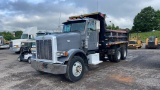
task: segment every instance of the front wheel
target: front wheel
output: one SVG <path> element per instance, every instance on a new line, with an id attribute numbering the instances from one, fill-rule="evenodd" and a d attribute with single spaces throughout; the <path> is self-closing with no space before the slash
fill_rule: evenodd
<path id="1" fill-rule="evenodd" d="M 79 80 L 83 77 L 85 68 L 84 62 L 82 58 L 78 56 L 74 56 L 68 63 L 67 67 L 67 71 L 65 75 L 67 79 L 68 79 L 73 82 L 75 82 Z"/>
<path id="2" fill-rule="evenodd" d="M 20 51 L 14 53 L 19 54 L 20 54 Z"/>
<path id="3" fill-rule="evenodd" d="M 28 58 L 28 63 L 31 64 L 31 57 Z"/>
<path id="4" fill-rule="evenodd" d="M 20 63 L 24 57 L 20 54 L 20 55 L 17 59 Z"/>

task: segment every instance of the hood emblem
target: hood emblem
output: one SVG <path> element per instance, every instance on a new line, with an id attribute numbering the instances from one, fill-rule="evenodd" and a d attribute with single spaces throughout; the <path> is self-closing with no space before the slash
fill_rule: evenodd
<path id="1" fill-rule="evenodd" d="M 71 40 L 67 40 L 68 44 L 70 41 Z"/>

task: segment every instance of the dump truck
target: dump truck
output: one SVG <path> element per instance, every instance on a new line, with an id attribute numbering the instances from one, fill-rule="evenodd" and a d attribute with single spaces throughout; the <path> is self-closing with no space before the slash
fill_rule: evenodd
<path id="1" fill-rule="evenodd" d="M 95 13 L 87 14 L 75 16 L 68 17 L 70 19 L 63 23 L 63 28 L 62 32 L 56 33 L 52 35 L 41 36 L 36 38 L 36 58 L 31 60 L 31 66 L 36 70 L 39 72 L 45 72 L 55 74 L 64 74 L 66 78 L 72 82 L 75 82 L 80 80 L 88 69 L 89 65 L 96 65 L 101 63 L 107 60 L 106 56 L 107 57 L 109 58 L 109 61 L 114 62 L 118 62 L 121 60 L 125 60 L 127 56 L 128 36 L 129 38 L 128 30 L 106 30 L 106 26 L 105 19 L 106 15 L 99 12 Z"/>
<path id="2" fill-rule="evenodd" d="M 150 36 L 150 37 L 146 39 L 146 44 L 145 48 L 148 49 L 155 49 L 159 48 L 158 39 L 156 36 Z"/>
<path id="3" fill-rule="evenodd" d="M 129 39 L 128 48 L 131 49 L 138 49 L 142 47 L 143 45 L 142 40 L 141 42 L 140 37 L 136 36 L 138 37 L 133 37 Z"/>
<path id="4" fill-rule="evenodd" d="M 9 48 L 9 41 L 5 40 L 3 36 L 0 36 L 0 49 L 5 49 Z"/>

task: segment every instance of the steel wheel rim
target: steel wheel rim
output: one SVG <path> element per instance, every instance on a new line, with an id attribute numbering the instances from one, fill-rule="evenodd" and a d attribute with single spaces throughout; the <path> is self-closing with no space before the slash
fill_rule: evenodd
<path id="1" fill-rule="evenodd" d="M 128 56 L 127 55 L 126 50 L 124 50 L 124 57 Z"/>
<path id="2" fill-rule="evenodd" d="M 80 75 L 82 72 L 82 64 L 78 61 L 74 63 L 72 68 L 72 72 L 75 77 L 81 76 Z"/>

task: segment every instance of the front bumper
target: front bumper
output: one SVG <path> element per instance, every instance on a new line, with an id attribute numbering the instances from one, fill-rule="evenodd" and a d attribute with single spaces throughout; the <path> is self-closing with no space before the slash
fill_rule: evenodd
<path id="1" fill-rule="evenodd" d="M 9 45 L 0 45 L 1 50 L 2 49 L 5 48 L 9 48 Z"/>
<path id="2" fill-rule="evenodd" d="M 31 60 L 31 65 L 35 70 L 40 71 L 41 71 L 54 74 L 65 74 L 66 73 L 67 65 L 57 64 L 42 62 L 40 62 L 35 60 Z"/>
<path id="3" fill-rule="evenodd" d="M 137 49 L 142 47 L 142 44 L 129 44 L 128 47 L 128 49 Z"/>
<path id="4" fill-rule="evenodd" d="M 20 48 L 18 48 L 10 47 L 10 51 L 15 52 L 19 52 L 20 50 Z"/>

